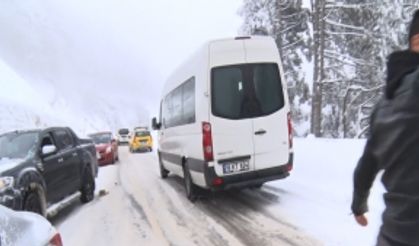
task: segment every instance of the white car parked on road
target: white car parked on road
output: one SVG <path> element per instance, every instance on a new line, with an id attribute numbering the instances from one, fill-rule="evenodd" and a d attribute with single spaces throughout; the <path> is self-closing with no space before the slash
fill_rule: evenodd
<path id="1" fill-rule="evenodd" d="M 160 163 L 161 177 L 166 178 L 169 172 L 184 177 L 186 190 L 188 198 L 193 201 L 197 195 L 197 186 L 212 190 L 227 189 L 237 187 L 259 187 L 266 182 L 287 177 L 293 165 L 292 132 L 290 110 L 286 84 L 278 50 L 274 40 L 268 37 L 240 37 L 232 39 L 217 40 L 209 42 L 181 67 L 173 73 L 166 83 L 161 100 L 159 120 L 153 119 L 153 129 L 158 130 L 159 147 L 158 151 Z"/>
<path id="2" fill-rule="evenodd" d="M 0 205 L 0 246 L 17 246 L 21 245 L 24 246 L 28 245 L 35 246 L 62 246 L 61 236 L 51 224 L 43 217 L 37 214 L 30 212 L 17 212 Z"/>
<path id="3" fill-rule="evenodd" d="M 130 140 L 131 137 L 131 133 L 129 129 L 127 128 L 121 128 L 123 129 L 119 129 L 117 135 L 117 140 L 118 144 L 128 144 Z"/>

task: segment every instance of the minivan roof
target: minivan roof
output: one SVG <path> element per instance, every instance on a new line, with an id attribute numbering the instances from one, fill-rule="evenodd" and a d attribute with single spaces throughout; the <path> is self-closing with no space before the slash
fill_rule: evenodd
<path id="1" fill-rule="evenodd" d="M 251 54 L 256 54 L 260 52 L 261 56 L 256 60 L 263 60 L 263 58 L 269 57 L 268 61 L 275 61 L 279 59 L 279 54 L 275 54 L 271 49 L 277 49 L 276 44 L 273 38 L 269 36 L 247 36 L 243 37 L 233 37 L 211 40 L 205 43 L 191 55 L 172 72 L 166 81 L 162 94 L 163 97 L 170 91 L 174 89 L 181 83 L 187 80 L 190 74 L 185 71 L 189 71 L 191 66 L 197 66 L 196 61 L 203 61 L 207 62 L 206 66 L 212 66 L 215 64 L 207 64 L 210 62 L 211 50 L 213 48 L 222 47 L 230 49 L 232 43 L 238 42 L 245 43 L 245 49 L 250 48 L 256 50 Z M 223 54 L 222 50 L 220 50 L 219 55 L 225 57 L 225 53 Z M 243 45 L 241 48 L 237 46 L 237 49 L 243 49 Z M 215 62 L 216 65 L 221 64 L 220 62 Z M 214 61 L 220 59 L 211 59 Z M 179 75 L 179 70 L 181 72 Z"/>

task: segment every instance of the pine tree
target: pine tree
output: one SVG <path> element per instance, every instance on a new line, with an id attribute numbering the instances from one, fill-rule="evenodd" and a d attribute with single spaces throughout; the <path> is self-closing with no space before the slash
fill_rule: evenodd
<path id="1" fill-rule="evenodd" d="M 413 13 L 419 6 L 419 0 L 372 0 L 367 2 L 363 0 L 311 0 L 311 10 L 302 8 L 302 1 L 264 0 L 246 0 L 241 13 L 245 20 L 243 31 L 248 34 L 267 34 L 275 38 L 284 64 L 285 75 L 288 85 L 294 123 L 298 126 L 310 121 L 311 132 L 319 137 L 363 137 L 368 132 L 369 124 L 369 116 L 375 104 L 381 97 L 385 86 L 387 57 L 393 51 L 407 48 L 407 39 L 408 27 Z M 302 135 L 307 134 L 306 129 L 296 133 Z M 311 112 L 304 111 L 307 106 L 311 107 Z M 307 75 L 312 71 L 312 78 Z M 307 64 L 312 66 L 307 69 Z"/>
<path id="2" fill-rule="evenodd" d="M 303 9 L 301 0 L 292 1 L 272 0 L 245 0 L 244 5 L 240 13 L 244 18 L 244 24 L 242 29 L 242 33 L 254 35 L 262 34 L 272 36 L 276 41 L 282 60 L 285 73 L 285 78 L 287 82 L 293 120 L 298 125 L 302 125 L 309 120 L 309 115 L 300 105 L 309 105 L 310 97 L 310 89 L 306 81 L 311 80 L 307 76 L 312 68 L 306 65 L 311 63 L 311 37 L 308 24 L 309 20 L 309 9 Z M 309 129 L 299 128 L 295 131 L 297 135 L 304 135 L 308 133 Z"/>

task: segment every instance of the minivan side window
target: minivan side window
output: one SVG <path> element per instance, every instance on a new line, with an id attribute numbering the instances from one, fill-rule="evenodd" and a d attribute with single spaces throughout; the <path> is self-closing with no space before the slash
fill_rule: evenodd
<path id="1" fill-rule="evenodd" d="M 164 99 L 162 103 L 162 121 L 164 128 L 168 128 L 183 125 L 195 123 L 196 118 L 195 117 L 196 112 L 195 109 L 195 77 L 192 77 L 169 93 Z"/>
<path id="2" fill-rule="evenodd" d="M 284 106 L 284 99 L 283 90 L 279 73 L 278 65 L 273 63 L 265 63 L 261 64 L 245 64 L 212 68 L 211 75 L 211 93 L 212 111 L 213 115 L 223 118 L 237 120 L 241 119 L 261 117 L 274 113 Z"/>
<path id="3" fill-rule="evenodd" d="M 59 129 L 61 130 L 56 130 L 54 131 L 55 139 L 59 149 L 68 149 L 72 147 L 73 145 L 73 141 L 71 137 L 67 131 L 63 129 Z"/>
<path id="4" fill-rule="evenodd" d="M 182 86 L 182 103 L 183 113 L 182 124 L 190 124 L 195 123 L 195 79 L 194 77 L 185 82 Z"/>
<path id="5" fill-rule="evenodd" d="M 178 86 L 171 94 L 171 103 L 168 111 L 170 116 L 168 122 L 169 126 L 177 126 L 182 124 L 182 88 Z"/>

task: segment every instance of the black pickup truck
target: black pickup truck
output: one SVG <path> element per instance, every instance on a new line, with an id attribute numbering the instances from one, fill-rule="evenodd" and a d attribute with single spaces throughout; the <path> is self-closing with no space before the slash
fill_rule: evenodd
<path id="1" fill-rule="evenodd" d="M 85 204 L 94 198 L 95 180 L 97 173 L 97 157 L 95 147 L 92 141 L 78 138 L 70 128 L 58 127 L 40 130 L 18 131 L 11 132 L 0 135 L 0 204 L 16 210 L 25 210 L 35 212 L 45 216 L 48 206 L 61 200 L 66 197 L 79 191 L 81 192 L 80 200 Z"/>

